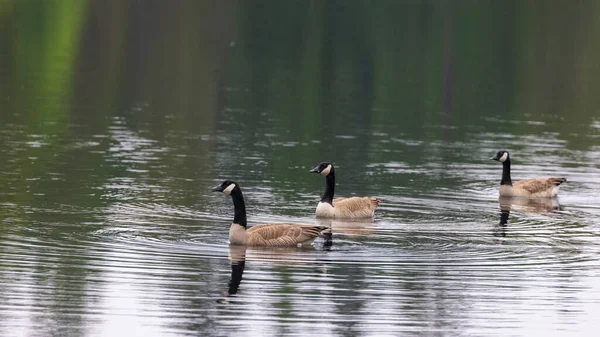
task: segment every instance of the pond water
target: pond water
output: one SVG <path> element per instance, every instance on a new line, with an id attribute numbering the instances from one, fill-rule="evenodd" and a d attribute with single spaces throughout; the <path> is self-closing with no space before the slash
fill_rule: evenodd
<path id="1" fill-rule="evenodd" d="M 0 336 L 252 336 L 275 335 L 364 336 L 406 335 L 435 336 L 595 335 L 600 326 L 600 140 L 599 65 L 600 7 L 593 2 L 569 3 L 550 1 L 539 12 L 534 2 L 406 1 L 249 2 L 245 1 L 79 1 L 8 1 L 0 3 Z M 228 246 L 228 229 L 234 214 L 230 197 L 209 190 L 225 179 L 237 180 L 244 192 L 250 225 L 266 222 L 315 223 L 333 226 L 332 245 L 319 238 L 309 249 L 271 249 Z M 318 221 L 313 216 L 325 179 L 308 171 L 325 159 L 336 164 L 337 196 L 376 196 L 382 200 L 372 222 Z M 568 178 L 555 200 L 519 202 L 497 198 L 502 165 L 488 159 L 501 149 L 511 150 L 513 180 L 547 175 Z"/>

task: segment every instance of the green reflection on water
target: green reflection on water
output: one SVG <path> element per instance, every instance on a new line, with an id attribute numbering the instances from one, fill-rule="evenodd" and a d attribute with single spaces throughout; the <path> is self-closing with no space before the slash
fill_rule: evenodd
<path id="1" fill-rule="evenodd" d="M 81 1 L 23 2 L 3 0 L 1 22 L 6 29 L 2 41 L 14 63 L 14 78 L 2 76 L 3 85 L 20 104 L 14 107 L 17 112 L 27 112 L 26 121 L 33 126 L 52 119 L 57 130 L 70 121 L 68 114 L 91 114 L 90 110 L 70 113 L 69 104 L 85 96 L 90 106 L 105 107 L 99 114 L 122 114 L 136 103 L 151 103 L 151 109 L 134 115 L 134 120 L 149 122 L 159 137 L 165 128 L 187 128 L 191 119 L 195 128 L 207 131 L 214 127 L 213 116 L 226 114 L 224 107 L 242 108 L 249 114 L 247 125 L 251 130 L 259 126 L 261 113 L 266 111 L 276 117 L 269 121 L 267 127 L 288 129 L 294 139 L 317 139 L 325 132 L 341 134 L 351 125 L 367 130 L 376 125 L 419 138 L 425 126 L 433 124 L 463 125 L 487 115 L 520 119 L 530 114 L 554 123 L 556 114 L 569 119 L 558 130 L 574 131 L 594 117 L 600 103 L 595 93 L 598 87 L 597 44 L 599 7 L 594 1 L 576 3 L 523 1 L 467 1 L 449 2 L 427 1 L 285 1 L 237 2 L 183 1 L 169 7 L 159 2 L 141 3 L 132 8 L 119 1 L 96 3 Z M 162 123 L 165 115 L 177 116 L 171 124 Z M 239 90 L 246 95 L 233 95 L 227 88 Z"/>
<path id="2" fill-rule="evenodd" d="M 158 172 L 148 163 L 134 168 L 150 171 L 149 175 L 194 177 L 205 172 L 219 153 L 229 154 L 234 171 L 244 170 L 235 159 L 258 156 L 266 163 L 257 179 L 302 182 L 291 177 L 301 173 L 297 167 L 327 160 L 357 164 L 400 160 L 393 144 L 383 149 L 376 136 L 428 142 L 464 141 L 471 132 L 504 132 L 520 135 L 554 132 L 572 149 L 586 149 L 595 145 L 594 138 L 581 136 L 598 115 L 599 48 L 595 42 L 600 32 L 600 7 L 595 2 L 531 1 L 376 1 L 180 1 L 168 5 L 158 0 L 131 4 L 125 1 L 3 1 L 0 10 L 1 76 L 0 121 L 26 125 L 26 132 L 11 135 L 24 143 L 32 133 L 38 135 L 48 144 L 22 152 L 18 165 L 25 177 L 38 178 L 53 167 L 85 166 L 95 170 L 97 187 L 113 176 L 128 176 L 127 165 L 106 166 L 114 140 L 102 140 L 95 154 L 62 146 L 75 140 L 87 141 L 91 135 L 107 135 L 117 120 L 137 135 L 178 151 L 182 154 Z M 401 159 L 409 163 L 422 162 L 426 152 L 418 150 Z M 485 118 L 522 121 L 514 125 L 481 122 Z M 215 132 L 236 139 L 231 144 L 216 140 Z M 29 189 L 23 184 L 15 189 L 26 199 Z M 542 129 L 524 122 L 537 120 L 548 125 Z"/>
<path id="3" fill-rule="evenodd" d="M 306 171 L 323 159 L 339 162 L 340 193 L 384 193 L 414 197 L 440 187 L 453 188 L 458 176 L 422 177 L 423 173 L 383 174 L 374 188 L 365 177 L 367 164 L 398 163 L 398 167 L 411 169 L 436 156 L 441 164 L 460 158 L 469 163 L 479 160 L 444 152 L 443 144 L 470 140 L 474 133 L 508 134 L 512 136 L 556 134 L 567 149 L 586 150 L 597 145 L 597 131 L 588 126 L 598 120 L 600 5 L 595 1 L 284 1 L 24 1 L 0 0 L 0 131 L 0 189 L 3 199 L 21 206 L 2 212 L 14 222 L 0 223 L 1 229 L 25 241 L 19 254 L 29 254 L 33 261 L 52 252 L 46 260 L 32 263 L 39 288 L 47 287 L 46 271 L 55 271 L 51 294 L 32 296 L 41 302 L 50 298 L 56 308 L 70 301 L 74 311 L 83 311 L 88 277 L 99 275 L 108 246 L 98 249 L 97 244 L 105 239 L 123 252 L 150 238 L 164 244 L 162 235 L 171 234 L 173 242 L 190 239 L 184 235 L 210 227 L 209 239 L 223 243 L 208 220 L 197 225 L 196 211 L 212 214 L 224 209 L 207 204 L 207 182 L 222 175 L 244 181 L 244 188 L 277 187 L 273 197 L 295 202 L 301 192 L 313 194 L 315 202 L 322 191 L 323 179 Z M 181 284 L 193 299 L 195 286 L 216 267 L 183 249 L 190 256 L 187 267 L 193 282 Z M 252 210 L 263 214 L 312 215 L 314 207 L 297 206 Z M 358 297 L 350 307 L 337 303 L 340 313 L 360 311 L 365 301 Z M 294 293 L 293 281 L 284 267 L 282 293 Z M 129 238 L 118 231 L 94 232 L 105 227 L 120 225 L 133 230 Z M 362 266 L 351 266 L 343 269 L 367 284 Z M 283 319 L 293 315 L 289 299 L 279 303 Z M 409 282 L 408 286 L 422 297 L 426 291 Z M 139 206 L 138 213 L 111 205 Z M 144 266 L 147 251 L 141 250 L 137 263 Z M 262 204 L 249 192 L 249 207 Z M 186 248 L 206 238 L 181 243 Z M 389 186 L 409 186 L 400 193 Z M 185 270 L 185 260 L 171 263 Z M 8 261 L 8 268 L 18 267 L 19 261 Z M 526 121 L 545 122 L 543 129 Z M 393 139 L 418 143 L 411 147 Z M 484 118 L 520 123 L 488 122 Z M 170 249 L 148 244 L 150 250 Z M 131 217 L 117 218 L 125 210 Z M 355 295 L 351 285 L 346 295 Z M 131 219 L 146 222 L 130 224 Z"/>

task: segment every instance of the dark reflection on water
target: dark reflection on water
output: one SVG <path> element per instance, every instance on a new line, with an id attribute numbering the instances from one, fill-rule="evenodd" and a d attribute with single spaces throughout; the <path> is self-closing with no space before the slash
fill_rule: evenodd
<path id="1" fill-rule="evenodd" d="M 229 255 L 231 266 L 231 276 L 228 287 L 227 295 L 233 295 L 237 294 L 238 289 L 242 280 L 242 276 L 244 271 L 245 265 L 246 251 L 246 247 L 230 246 L 230 250 Z"/>
<path id="2" fill-rule="evenodd" d="M 474 336 L 497 335 L 594 335 L 600 326 L 596 317 L 600 307 L 600 146 L 598 43 L 600 8 L 595 2 L 545 1 L 543 8 L 534 2 L 344 1 L 24 1 L 0 0 L 0 336 L 26 336 L 369 335 Z M 267 222 L 316 223 L 333 227 L 331 241 L 321 237 L 310 249 L 270 249 L 230 247 L 227 241 L 232 209 L 208 189 L 226 178 L 243 183 L 251 225 Z M 338 195 L 371 195 L 382 199 L 373 221 L 315 220 L 314 215 L 323 183 L 307 172 L 315 163 L 326 160 L 335 163 Z M 502 148 L 511 151 L 514 180 L 540 176 L 567 177 L 556 200 L 497 199 L 501 168 L 486 159 Z"/>
<path id="3" fill-rule="evenodd" d="M 531 212 L 535 213 L 554 212 L 560 210 L 560 206 L 558 198 L 540 198 L 532 199 L 516 197 L 499 197 L 498 201 L 500 208 L 500 222 L 499 220 L 497 235 L 506 236 L 506 232 L 505 230 L 509 221 L 510 213 L 512 209 L 518 210 L 524 212 Z"/>

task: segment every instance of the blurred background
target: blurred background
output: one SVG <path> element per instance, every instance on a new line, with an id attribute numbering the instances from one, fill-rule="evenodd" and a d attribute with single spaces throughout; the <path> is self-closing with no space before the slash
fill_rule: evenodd
<path id="1" fill-rule="evenodd" d="M 539 134 L 548 130 L 567 150 L 586 151 L 597 144 L 598 126 L 600 46 L 596 43 L 600 30 L 600 6 L 594 1 L 364 1 L 140 1 L 0 1 L 0 123 L 22 125 L 22 134 L 11 133 L 11 140 L 25 140 L 33 134 L 43 138 L 46 149 L 30 148 L 22 157 L 43 155 L 43 160 L 14 163 L 25 171 L 43 171 L 63 160 L 66 151 L 76 151 L 60 144 L 74 139 L 87 143 L 93 134 L 105 135 L 116 123 L 168 147 L 172 145 L 192 156 L 178 156 L 176 165 L 168 165 L 164 170 L 200 172 L 215 164 L 215 156 L 230 155 L 226 166 L 239 165 L 241 152 L 251 153 L 263 139 L 277 145 L 259 149 L 275 175 L 282 179 L 295 158 L 310 158 L 311 164 L 325 159 L 351 163 L 400 159 L 375 149 L 380 135 L 426 142 L 467 141 L 469 132 L 503 131 L 515 135 Z M 96 137 L 98 151 L 76 159 L 92 167 L 99 182 L 111 175 L 109 165 L 97 165 L 108 158 L 100 152 L 110 148 L 109 142 Z M 235 140 L 225 145 L 213 136 L 218 130 Z M 417 151 L 409 161 L 427 161 L 428 151 Z M 170 145 L 173 133 L 188 133 L 189 137 Z M 203 156 L 218 147 L 214 156 Z M 506 145 L 500 142 L 490 150 Z M 356 137 L 346 142 L 344 136 Z"/>
<path id="2" fill-rule="evenodd" d="M 184 335 L 201 333 L 367 335 L 398 334 L 483 335 L 567 331 L 581 335 L 599 328 L 593 314 L 600 308 L 599 217 L 600 159 L 600 1 L 409 0 L 216 1 L 102 0 L 0 0 L 0 288 L 0 330 L 3 336 L 88 335 Z M 288 262 L 264 262 L 264 251 L 259 263 L 248 262 L 237 303 L 223 307 L 214 300 L 231 277 L 227 233 L 232 212 L 229 198 L 209 194 L 209 188 L 225 179 L 238 180 L 246 193 L 250 223 L 277 221 L 314 223 L 314 209 L 324 186 L 322 177 L 307 172 L 324 159 L 336 163 L 339 196 L 373 195 L 383 199 L 374 224 L 340 227 L 332 251 L 298 252 L 319 266 Z M 498 226 L 501 206 L 496 199 L 501 166 L 487 159 L 503 148 L 512 152 L 514 180 L 548 174 L 567 177 L 559 205 L 511 209 L 509 229 Z M 521 300 L 511 301 L 516 290 Z"/>

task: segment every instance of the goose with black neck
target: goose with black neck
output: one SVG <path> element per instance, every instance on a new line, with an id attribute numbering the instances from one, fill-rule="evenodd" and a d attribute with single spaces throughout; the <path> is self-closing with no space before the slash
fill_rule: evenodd
<path id="1" fill-rule="evenodd" d="M 534 178 L 513 182 L 511 178 L 511 160 L 509 152 L 505 151 L 498 151 L 496 155 L 490 158 L 490 160 L 495 160 L 503 164 L 502 176 L 499 189 L 499 195 L 502 197 L 513 197 L 536 198 L 549 198 L 556 197 L 560 186 L 562 183 L 566 182 L 567 178 L 557 178 L 553 177 L 543 178 Z"/>
<path id="2" fill-rule="evenodd" d="M 212 188 L 212 192 L 221 192 L 231 196 L 234 204 L 234 218 L 229 231 L 229 240 L 232 245 L 283 247 L 299 247 L 308 246 L 319 236 L 323 234 L 330 234 L 332 230 L 328 227 L 300 224 L 274 224 L 274 223 L 255 225 L 248 229 L 245 204 L 241 188 L 236 182 L 230 180 L 226 180 L 222 183 Z"/>
<path id="3" fill-rule="evenodd" d="M 380 202 L 377 198 L 371 197 L 334 198 L 335 186 L 335 170 L 333 164 L 329 162 L 322 162 L 311 170 L 312 173 L 319 173 L 325 177 L 326 185 L 325 190 L 316 209 L 316 217 L 321 218 L 355 219 L 362 218 L 373 218 L 375 210 L 378 206 Z"/>

